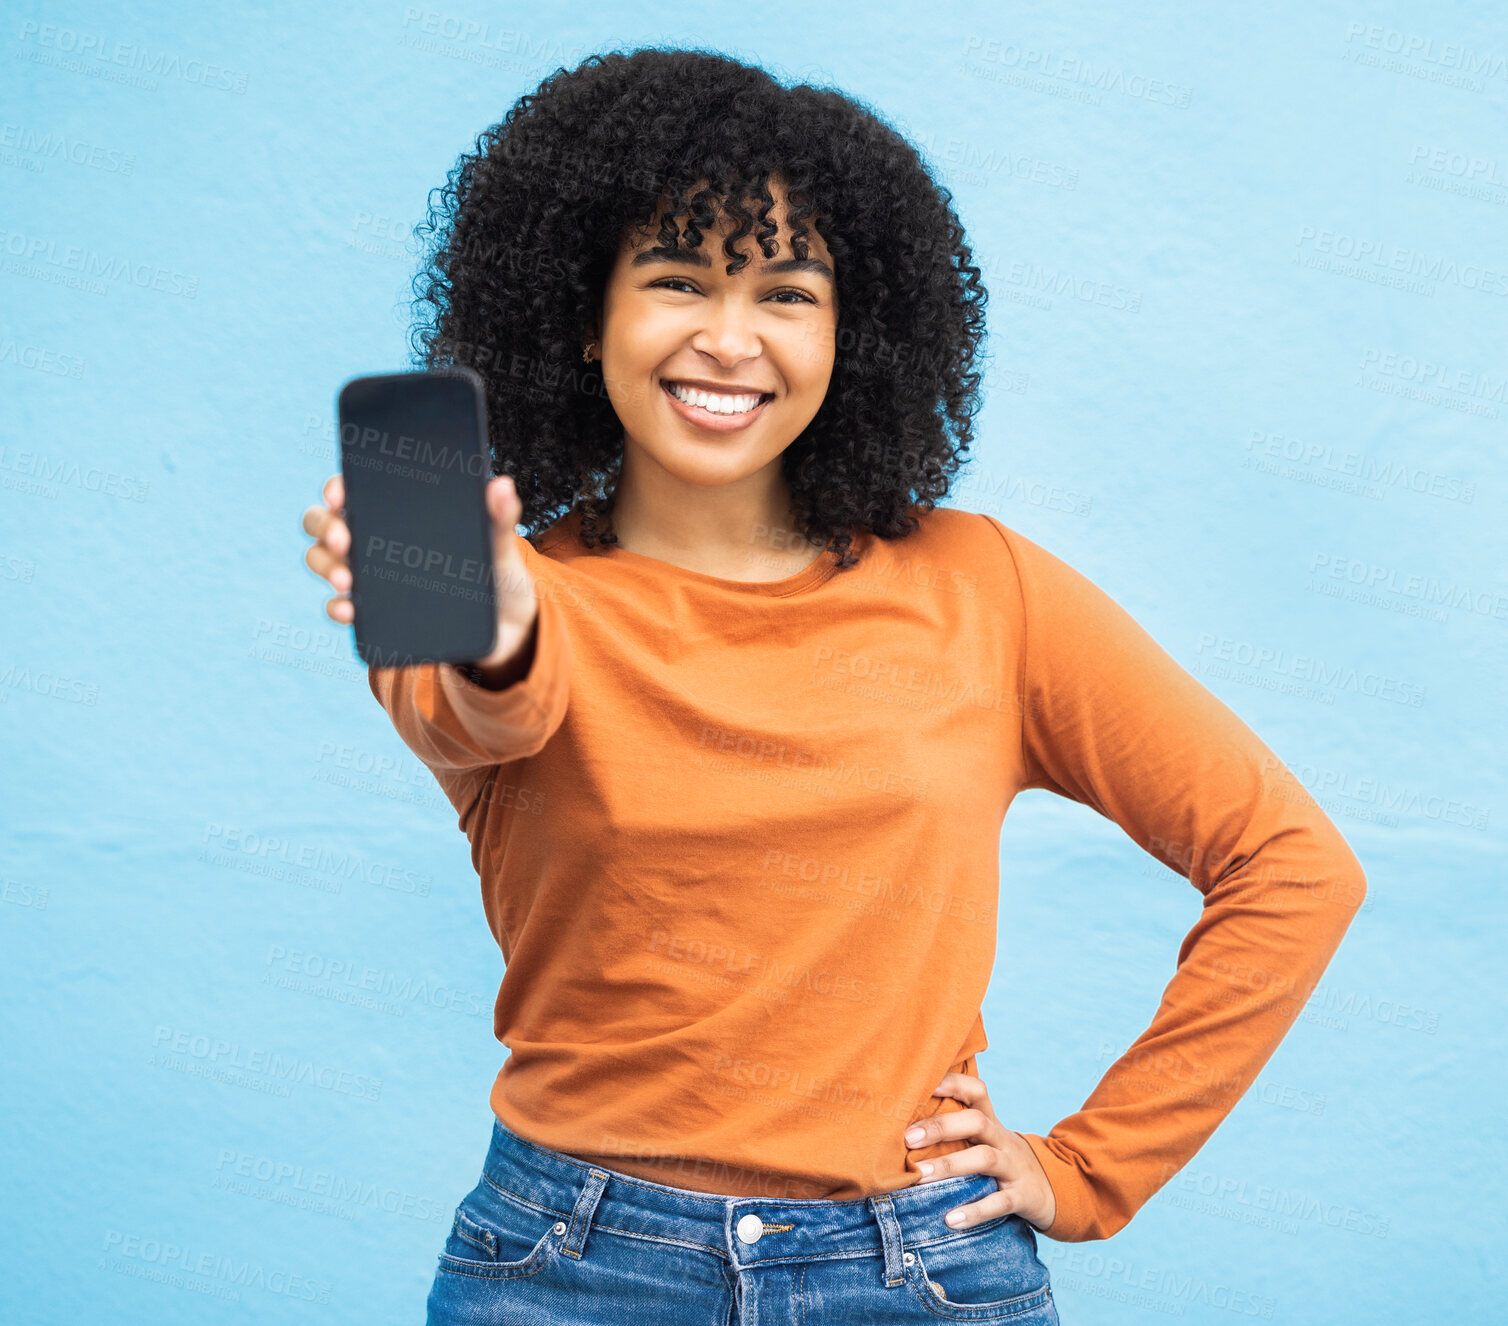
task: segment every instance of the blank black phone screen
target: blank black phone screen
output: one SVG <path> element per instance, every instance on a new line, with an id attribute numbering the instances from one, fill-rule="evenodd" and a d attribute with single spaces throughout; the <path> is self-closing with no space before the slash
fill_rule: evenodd
<path id="1" fill-rule="evenodd" d="M 497 617 L 491 522 L 485 507 L 485 490 L 491 474 L 483 383 L 474 370 L 458 367 L 352 378 L 337 393 L 341 466 L 345 487 L 356 648 L 363 661 L 376 666 L 405 666 L 425 662 L 466 662 L 483 658 L 493 649 Z"/>

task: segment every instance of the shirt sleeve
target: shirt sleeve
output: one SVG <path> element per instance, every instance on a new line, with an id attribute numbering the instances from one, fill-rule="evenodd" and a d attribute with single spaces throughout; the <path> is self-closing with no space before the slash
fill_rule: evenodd
<path id="1" fill-rule="evenodd" d="M 1024 783 L 1083 803 L 1120 825 L 1137 844 L 1180 873 L 1203 895 L 1201 914 L 1181 944 L 1174 973 L 1148 1028 L 1108 1070 L 1081 1108 L 1043 1135 L 1022 1133 L 1049 1177 L 1057 1206 L 1047 1237 L 1069 1242 L 1108 1238 L 1189 1161 L 1244 1094 L 1296 1019 L 1366 895 L 1364 870 L 1339 831 L 1299 781 L 1235 713 L 1175 661 L 1103 589 L 1033 542 L 986 515 L 1004 540 L 1013 560 L 1023 616 L 1020 666 Z"/>
<path id="2" fill-rule="evenodd" d="M 369 667 L 369 684 L 405 744 L 431 770 L 454 801 L 457 784 L 492 766 L 537 754 L 560 726 L 567 708 L 570 687 L 571 655 L 563 609 L 549 593 L 539 593 L 534 655 L 526 675 L 502 690 L 490 690 L 472 682 L 454 664 L 433 662 L 402 667 Z M 538 563 L 525 552 L 531 574 Z"/>

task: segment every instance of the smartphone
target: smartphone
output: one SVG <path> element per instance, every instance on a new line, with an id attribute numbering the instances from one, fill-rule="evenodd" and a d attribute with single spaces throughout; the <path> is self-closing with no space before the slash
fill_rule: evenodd
<path id="1" fill-rule="evenodd" d="M 458 367 L 355 377 L 344 383 L 337 395 L 340 470 L 344 478 L 356 651 L 369 666 L 405 666 L 426 662 L 468 662 L 486 657 L 494 647 L 498 615 L 491 521 L 485 505 L 485 489 L 492 476 L 483 382 L 474 369 Z"/>

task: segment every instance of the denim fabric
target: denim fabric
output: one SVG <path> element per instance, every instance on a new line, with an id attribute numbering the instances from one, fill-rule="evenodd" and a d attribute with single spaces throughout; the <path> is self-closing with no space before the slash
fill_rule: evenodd
<path id="1" fill-rule="evenodd" d="M 959 1232 L 942 1223 L 946 1212 L 996 1191 L 994 1178 L 971 1174 L 855 1200 L 732 1198 L 661 1185 L 540 1147 L 495 1122 L 481 1178 L 457 1208 L 428 1300 L 429 1326 L 540 1324 L 559 1326 L 797 1326 L 1000 1321 L 1025 1326 L 1058 1326 L 1047 1268 L 1037 1256 L 1035 1230 L 1017 1214 L 1000 1216 Z"/>

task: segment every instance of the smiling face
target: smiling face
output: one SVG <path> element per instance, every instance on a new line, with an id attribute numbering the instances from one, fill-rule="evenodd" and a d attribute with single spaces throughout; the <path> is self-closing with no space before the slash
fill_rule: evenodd
<path id="1" fill-rule="evenodd" d="M 721 241 L 736 223 L 722 215 L 717 228 L 704 233 L 699 249 L 668 252 L 657 247 L 658 214 L 647 230 L 631 233 L 622 245 L 603 294 L 600 348 L 604 385 L 625 431 L 625 472 L 646 459 L 682 483 L 717 486 L 751 478 L 772 465 L 813 419 L 825 398 L 833 369 L 837 310 L 833 259 L 820 235 L 809 225 L 806 260 L 794 259 L 785 225 L 785 194 L 778 178 L 769 184 L 775 204 L 770 217 L 781 225 L 775 257 L 765 260 L 752 231 L 736 247 L 750 259 L 736 275 L 728 276 Z"/>

